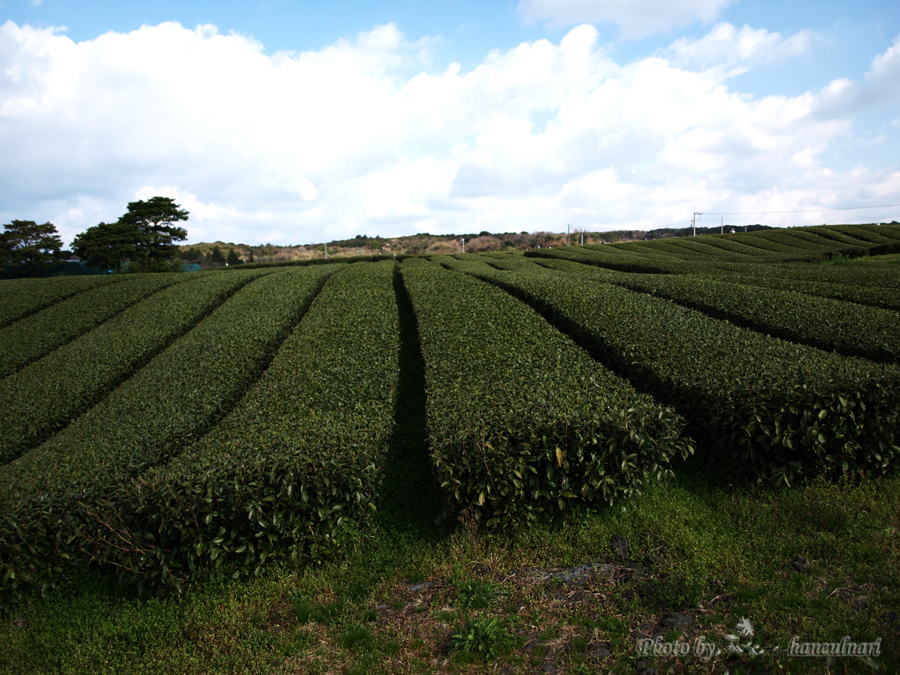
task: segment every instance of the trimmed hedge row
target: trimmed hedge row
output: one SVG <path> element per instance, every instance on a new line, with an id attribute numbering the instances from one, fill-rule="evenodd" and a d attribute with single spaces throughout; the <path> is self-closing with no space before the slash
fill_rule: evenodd
<path id="1" fill-rule="evenodd" d="M 829 251 L 835 248 L 834 242 L 823 240 L 815 235 L 791 229 L 777 229 L 775 230 L 764 230 L 754 233 L 754 236 L 779 244 L 789 247 L 799 253 L 813 253 L 823 251 Z"/>
<path id="2" fill-rule="evenodd" d="M 13 601 L 24 587 L 41 591 L 55 584 L 59 574 L 78 559 L 85 527 L 96 522 L 98 508 L 120 484 L 180 453 L 226 414 L 269 361 L 272 354 L 298 320 L 335 266 L 303 268 L 264 275 L 247 285 L 97 405 L 43 445 L 0 467 L 0 598 L 5 602 Z"/>
<path id="3" fill-rule="evenodd" d="M 866 255 L 870 251 L 871 244 L 862 243 L 854 245 L 825 241 L 814 242 L 815 235 L 766 230 L 744 234 L 744 243 L 756 248 L 757 253 L 746 257 L 731 257 L 725 259 L 737 262 L 789 263 L 794 262 L 806 263 L 822 261 L 838 255 L 849 257 L 858 257 Z M 733 241 L 731 245 L 735 246 L 739 242 Z M 732 234 L 727 237 L 737 237 L 737 234 Z"/>
<path id="4" fill-rule="evenodd" d="M 473 254 L 473 259 L 482 261 L 495 268 L 505 270 L 511 270 L 530 269 L 535 267 L 536 263 L 522 255 L 516 254 L 507 254 L 499 253 L 497 254 L 485 253 L 483 254 Z"/>
<path id="5" fill-rule="evenodd" d="M 813 234 L 824 240 L 831 242 L 835 242 L 852 246 L 868 246 L 872 243 L 848 235 L 838 231 L 832 227 L 826 226 L 815 226 L 802 229 L 805 231 Z"/>
<path id="6" fill-rule="evenodd" d="M 860 226 L 874 231 L 880 234 L 881 236 L 900 241 L 900 223 L 893 221 L 892 223 L 870 224 Z"/>
<path id="7" fill-rule="evenodd" d="M 886 244 L 895 243 L 896 239 L 888 233 L 881 233 L 878 227 L 871 227 L 864 225 L 844 225 L 831 228 L 838 232 L 866 242 L 871 242 L 871 244 Z"/>
<path id="8" fill-rule="evenodd" d="M 676 452 L 684 456 L 693 451 L 688 441 L 680 437 L 683 420 L 602 367 L 529 308 L 494 286 L 423 260 L 408 260 L 402 264 L 403 279 L 416 314 L 426 371 L 427 429 L 432 457 L 449 512 L 471 508 L 486 513 L 489 525 L 566 509 L 569 502 L 613 502 L 639 492 L 646 483 L 670 475 L 669 460 Z M 457 261 L 448 264 L 487 266 L 482 263 Z"/>
<path id="9" fill-rule="evenodd" d="M 122 277 L 109 275 L 61 277 L 33 279 L 18 279 L 0 280 L 0 327 L 4 327 L 13 322 L 43 309 L 55 303 L 82 292 L 111 283 L 120 281 Z"/>
<path id="10" fill-rule="evenodd" d="M 693 260 L 707 260 L 710 255 L 721 256 L 723 252 L 707 243 L 688 238 L 675 238 L 671 239 L 642 242 L 635 242 L 628 250 L 654 256 L 674 256 L 682 259 Z"/>
<path id="11" fill-rule="evenodd" d="M 185 281 L 188 276 L 179 274 L 158 274 L 127 277 L 116 283 L 103 285 L 54 304 L 45 309 L 20 320 L 0 331 L 0 378 L 8 376 L 106 321 L 143 299 L 172 284 Z"/>
<path id="12" fill-rule="evenodd" d="M 894 469 L 900 459 L 900 368 L 839 356 L 755 333 L 659 298 L 652 297 L 599 281 L 590 273 L 480 271 L 477 275 L 502 286 L 532 304 L 553 322 L 563 327 L 600 359 L 664 402 L 674 405 L 688 420 L 692 435 L 704 444 L 711 460 L 723 461 L 734 470 L 751 470 L 762 480 L 789 485 L 801 477 L 861 472 L 881 474 Z"/>
<path id="13" fill-rule="evenodd" d="M 330 277 L 294 333 L 286 340 L 264 375 L 222 422 L 189 451 L 164 466 L 146 472 L 132 485 L 124 484 L 110 500 L 99 525 L 90 534 L 88 545 L 95 560 L 116 566 L 125 580 L 177 588 L 229 560 L 235 568 L 235 575 L 254 573 L 267 561 L 319 558 L 333 552 L 346 525 L 369 522 L 393 423 L 399 371 L 399 318 L 393 283 L 395 262 L 352 265 Z"/>
<path id="14" fill-rule="evenodd" d="M 0 382 L 0 464 L 9 461 L 46 440 L 120 384 L 245 284 L 267 272 L 240 272 L 224 275 L 203 275 L 169 287 L 133 306 L 109 321 Z"/>
<path id="15" fill-rule="evenodd" d="M 885 309 L 900 310 L 900 295 L 896 290 L 877 286 L 854 285 L 847 283 L 836 283 L 824 281 L 815 281 L 786 277 L 781 277 L 765 274 L 763 269 L 752 274 L 738 273 L 723 278 L 740 284 L 791 291 Z"/>
<path id="16" fill-rule="evenodd" d="M 784 265 L 774 265 L 759 268 L 759 272 L 797 280 L 823 282 L 859 286 L 888 288 L 900 290 L 900 270 L 893 266 L 873 264 L 855 263 L 840 265 L 812 265 L 806 264 Z"/>
<path id="17" fill-rule="evenodd" d="M 408 254 L 372 254 L 370 255 L 333 255 L 328 258 L 314 258 L 284 261 L 277 261 L 246 263 L 242 264 L 242 269 L 253 269 L 273 267 L 290 267 L 316 265 L 341 264 L 350 264 L 364 262 L 397 261 L 410 257 Z M 224 271 L 234 268 L 220 267 L 213 267 L 206 271 Z"/>
<path id="18" fill-rule="evenodd" d="M 535 250 L 525 253 L 532 256 L 555 256 L 565 258 L 572 255 L 578 256 L 579 261 L 628 272 L 668 273 L 688 271 L 680 268 L 671 268 L 666 265 L 680 260 L 718 262 L 724 261 L 743 262 L 814 261 L 837 254 L 853 257 L 871 254 L 896 252 L 900 246 L 895 229 L 891 226 L 852 226 L 858 229 L 855 237 L 845 234 L 852 228 L 800 228 L 765 230 L 750 233 L 714 234 L 695 237 L 679 237 L 647 241 Z"/>
<path id="19" fill-rule="evenodd" d="M 597 278 L 636 291 L 661 297 L 735 324 L 791 341 L 851 356 L 857 356 L 894 364 L 900 357 L 900 314 L 888 310 L 790 291 L 736 283 L 730 279 L 723 280 L 679 275 L 633 275 L 604 271 Z"/>
<path id="20" fill-rule="evenodd" d="M 880 236 L 894 241 L 892 242 L 900 242 L 900 224 L 894 222 L 890 224 L 871 224 L 859 226 L 877 233 Z"/>
<path id="21" fill-rule="evenodd" d="M 619 250 L 616 254 L 605 254 L 587 247 L 574 248 L 529 250 L 524 253 L 526 257 L 537 259 L 551 259 L 555 258 L 592 265 L 623 272 L 640 273 L 670 274 L 687 273 L 695 263 L 682 260 L 674 257 L 662 256 L 655 257 L 639 255 Z"/>
<path id="22" fill-rule="evenodd" d="M 699 256 L 691 256 L 693 260 L 729 259 L 734 260 L 758 260 L 762 257 L 772 255 L 771 251 L 765 250 L 734 240 L 734 234 L 727 235 L 703 235 L 696 237 L 681 237 L 643 242 L 647 247 L 666 246 L 685 253 L 699 254 Z"/>
<path id="23" fill-rule="evenodd" d="M 729 235 L 732 240 L 745 244 L 755 249 L 759 250 L 760 254 L 768 256 L 796 253 L 795 246 L 774 241 L 758 236 L 766 231 L 749 232 L 745 233 L 739 232 Z"/>
<path id="24" fill-rule="evenodd" d="M 710 261 L 681 261 L 677 263 L 657 265 L 677 274 L 712 278 L 745 285 L 791 291 L 886 309 L 900 310 L 900 296 L 894 289 L 878 284 L 890 284 L 899 271 L 883 270 L 866 265 L 854 265 L 842 275 L 845 266 L 830 266 L 803 264 L 789 265 L 782 264 L 768 265 L 757 263 L 729 263 Z M 599 274 L 616 273 L 614 269 L 594 264 L 586 258 L 554 250 L 555 255 L 531 258 L 542 267 L 567 271 L 593 271 Z M 824 277 L 835 281 L 815 281 L 816 277 Z M 868 280 L 868 284 L 854 283 L 854 279 L 860 282 Z"/>

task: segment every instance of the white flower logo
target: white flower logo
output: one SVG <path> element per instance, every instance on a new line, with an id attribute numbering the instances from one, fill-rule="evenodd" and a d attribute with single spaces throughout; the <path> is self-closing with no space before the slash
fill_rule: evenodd
<path id="1" fill-rule="evenodd" d="M 754 630 L 752 625 L 750 621 L 746 617 L 742 617 L 740 622 L 736 626 L 739 632 L 742 637 L 752 637 L 754 634 Z"/>
<path id="2" fill-rule="evenodd" d="M 725 639 L 729 642 L 727 647 L 730 652 L 739 654 L 744 653 L 755 657 L 765 652 L 760 645 L 753 643 L 751 639 L 754 634 L 754 629 L 750 621 L 746 617 L 742 617 L 736 627 L 740 635 L 728 634 Z M 742 638 L 745 640 L 741 643 Z"/>

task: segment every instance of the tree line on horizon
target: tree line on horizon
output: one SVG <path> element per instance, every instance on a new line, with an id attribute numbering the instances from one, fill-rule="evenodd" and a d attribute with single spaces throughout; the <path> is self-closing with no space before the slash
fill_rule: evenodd
<path id="1" fill-rule="evenodd" d="M 0 237 L 0 262 L 27 274 L 37 274 L 67 259 L 73 253 L 90 266 L 121 272 L 126 262 L 132 271 L 173 271 L 169 260 L 179 255 L 178 242 L 187 239 L 187 230 L 175 224 L 187 220 L 189 214 L 170 198 L 157 196 L 147 200 L 139 200 L 128 204 L 126 213 L 113 223 L 100 223 L 75 236 L 71 251 L 66 251 L 54 225 L 49 222 L 39 225 L 34 221 L 15 220 L 5 225 Z"/>
<path id="2" fill-rule="evenodd" d="M 65 250 L 53 223 L 38 224 L 34 221 L 12 220 L 0 234 L 0 272 L 5 276 L 35 275 L 65 261 L 73 254 L 92 267 L 110 271 L 159 272 L 180 271 L 180 260 L 232 266 L 255 261 L 252 249 L 246 262 L 232 246 L 226 255 L 216 244 L 211 251 L 202 252 L 194 246 L 183 252 L 177 243 L 187 239 L 187 230 L 175 224 L 187 220 L 189 214 L 170 198 L 155 196 L 148 200 L 135 201 L 128 204 L 126 213 L 113 223 L 100 223 L 75 236 L 71 251 Z M 460 235 L 421 234 L 393 238 L 373 237 L 358 234 L 354 239 L 329 241 L 333 247 L 362 246 L 378 250 L 390 241 L 416 240 L 408 244 L 406 254 L 424 254 L 427 247 L 417 240 L 424 237 L 440 240 L 455 240 L 462 237 L 467 241 L 484 238 L 496 239 L 500 249 L 541 247 L 541 245 L 558 244 L 560 235 L 546 232 L 492 233 L 484 231 L 478 234 Z M 571 233 L 576 244 L 580 233 L 589 236 L 592 243 L 608 243 L 633 240 L 649 240 L 693 234 L 690 228 L 662 228 L 648 231 L 628 231 L 591 232 L 580 228 Z M 719 232 L 719 227 L 697 227 L 697 234 L 714 234 Z M 770 229 L 768 225 L 741 226 L 744 231 Z"/>

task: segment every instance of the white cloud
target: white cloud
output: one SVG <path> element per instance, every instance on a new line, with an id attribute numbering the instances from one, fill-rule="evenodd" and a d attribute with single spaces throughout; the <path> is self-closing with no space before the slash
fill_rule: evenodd
<path id="1" fill-rule="evenodd" d="M 212 25 L 189 30 L 171 23 L 76 43 L 56 29 L 40 30 L 8 22 L 0 28 L 0 155 L 0 219 L 52 220 L 67 241 L 84 228 L 122 215 L 129 201 L 159 194 L 173 197 L 192 214 L 187 226 L 191 240 L 304 243 L 369 234 L 395 235 L 419 232 L 517 231 L 577 227 L 653 227 L 687 219 L 694 210 L 781 210 L 827 197 L 842 206 L 897 193 L 897 176 L 876 169 L 838 174 L 823 166 L 822 153 L 851 130 L 853 117 L 833 108 L 845 91 L 856 101 L 893 101 L 898 45 L 878 57 L 861 81 L 836 82 L 819 92 L 757 99 L 727 88 L 722 64 L 751 67 L 773 51 L 786 56 L 806 48 L 802 39 L 721 24 L 696 42 L 678 41 L 669 53 L 620 64 L 611 59 L 594 26 L 576 26 L 557 44 L 543 39 L 491 54 L 467 73 L 454 63 L 441 72 L 426 71 L 428 41 L 409 42 L 394 25 L 382 26 L 317 51 L 266 55 L 260 44 L 245 36 L 220 34 Z M 730 52 L 724 45 L 730 33 L 736 37 Z"/>
<path id="2" fill-rule="evenodd" d="M 891 47 L 884 53 L 874 58 L 862 81 L 854 81 L 844 78 L 832 82 L 821 92 L 817 102 L 817 114 L 824 117 L 845 117 L 855 115 L 867 109 L 878 107 L 886 108 L 900 105 L 900 36 L 898 36 Z"/>
<path id="3" fill-rule="evenodd" d="M 777 32 L 771 32 L 764 29 L 754 29 L 746 25 L 739 30 L 729 23 L 719 23 L 706 35 L 699 39 L 683 37 L 675 41 L 668 50 L 673 56 L 674 63 L 685 66 L 697 65 L 701 67 L 725 67 L 746 66 L 752 64 L 769 64 L 807 53 L 816 38 L 812 31 L 804 30 L 786 38 Z"/>
<path id="4" fill-rule="evenodd" d="M 581 23 L 614 23 L 618 25 L 623 37 L 639 38 L 697 22 L 711 23 L 732 0 L 520 0 L 518 9 L 525 21 L 549 21 L 555 24 L 565 26 Z"/>

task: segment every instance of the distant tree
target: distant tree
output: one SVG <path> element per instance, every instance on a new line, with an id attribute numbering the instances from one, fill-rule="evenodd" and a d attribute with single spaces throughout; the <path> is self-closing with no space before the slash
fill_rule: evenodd
<path id="1" fill-rule="evenodd" d="M 217 245 L 216 245 L 213 250 L 210 257 L 210 262 L 217 264 L 224 264 L 226 261 L 226 259 Z"/>
<path id="2" fill-rule="evenodd" d="M 138 254 L 138 234 L 135 226 L 120 222 L 113 223 L 101 223 L 88 229 L 84 232 L 77 235 L 73 242 L 73 249 L 77 256 L 90 265 L 107 268 L 115 267 L 119 272 L 123 262 L 136 258 Z"/>
<path id="3" fill-rule="evenodd" d="M 101 223 L 76 236 L 73 247 L 77 255 L 90 264 L 108 268 L 114 266 L 120 271 L 123 263 L 129 261 L 136 263 L 139 268 L 145 271 L 169 271 L 170 267 L 165 260 L 179 257 L 179 248 L 174 242 L 184 240 L 188 235 L 184 228 L 171 226 L 175 222 L 187 220 L 188 212 L 180 209 L 173 199 L 162 197 L 154 197 L 149 200 L 129 203 L 127 212 L 115 223 Z"/>
<path id="4" fill-rule="evenodd" d="M 236 253 L 234 248 L 231 248 L 226 259 L 226 263 L 229 265 L 238 265 L 242 264 L 242 261 L 238 254 Z"/>
<path id="5" fill-rule="evenodd" d="M 185 255 L 185 258 L 190 261 L 194 262 L 201 258 L 202 254 L 196 247 L 192 246 Z"/>
<path id="6" fill-rule="evenodd" d="M 40 225 L 33 221 L 14 220 L 4 226 L 4 232 L 0 234 L 0 255 L 3 263 L 7 263 L 21 265 L 32 273 L 47 267 L 63 259 L 62 242 L 59 237 L 55 226 L 48 222 Z"/>
<path id="7" fill-rule="evenodd" d="M 249 253 L 249 262 L 252 263 L 254 262 L 254 255 L 252 249 L 251 249 Z"/>
<path id="8" fill-rule="evenodd" d="M 148 200 L 129 203 L 127 212 L 120 218 L 118 222 L 133 226 L 138 233 L 137 254 L 139 258 L 152 260 L 162 260 L 175 256 L 178 250 L 177 241 L 182 241 L 187 238 L 187 232 L 184 228 L 172 226 L 176 222 L 188 220 L 188 212 L 182 209 L 170 198 L 157 196 Z"/>

